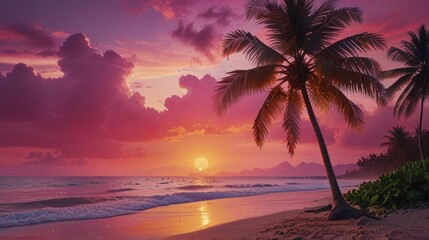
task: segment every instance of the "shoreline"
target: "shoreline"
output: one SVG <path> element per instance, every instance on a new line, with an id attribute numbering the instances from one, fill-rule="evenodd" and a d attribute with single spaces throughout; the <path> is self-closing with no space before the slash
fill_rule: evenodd
<path id="1" fill-rule="evenodd" d="M 28 239 L 32 238 L 43 239 L 159 239 L 175 235 L 192 232 L 235 221 L 250 218 L 286 211 L 318 206 L 329 202 L 330 190 L 316 190 L 313 191 L 273 193 L 253 196 L 220 199 L 186 203 L 154 208 L 132 214 L 107 218 L 98 219 L 67 221 L 55 222 L 0 229 L 0 239 Z"/>

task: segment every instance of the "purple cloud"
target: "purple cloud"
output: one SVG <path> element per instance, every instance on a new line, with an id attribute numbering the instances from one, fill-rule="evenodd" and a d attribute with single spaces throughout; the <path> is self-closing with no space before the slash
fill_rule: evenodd
<path id="1" fill-rule="evenodd" d="M 24 164 L 29 165 L 46 165 L 51 166 L 74 167 L 84 167 L 90 165 L 90 160 L 85 158 L 71 159 L 67 159 L 61 152 L 57 151 L 52 151 L 54 152 L 45 152 L 47 153 L 39 152 L 30 152 L 26 158 L 30 161 L 24 162 Z"/>
<path id="2" fill-rule="evenodd" d="M 214 6 L 212 6 L 198 15 L 199 18 L 211 21 L 215 23 L 224 27 L 226 27 L 230 25 L 232 20 L 236 19 L 239 17 L 231 8 L 223 7 L 218 8 Z"/>
<path id="3" fill-rule="evenodd" d="M 10 25 L 0 24 L 0 55 L 7 56 L 24 56 L 47 57 L 57 57 L 57 53 L 56 48 L 57 47 L 56 40 L 52 32 L 42 28 L 35 25 L 27 24 L 12 24 Z"/>
<path id="4" fill-rule="evenodd" d="M 37 48 L 48 49 L 55 47 L 55 43 L 54 39 L 49 32 L 33 25 L 21 24 L 13 24 L 7 25 L 0 26 L 0 30 L 5 34 L 3 38 L 7 37 L 12 38 L 20 38 L 28 42 L 28 44 L 32 46 Z"/>
<path id="5" fill-rule="evenodd" d="M 188 24 L 185 24 L 181 21 L 178 26 L 172 33 L 172 37 L 177 39 L 184 44 L 193 47 L 197 51 L 203 54 L 211 61 L 215 61 L 215 54 L 214 52 L 221 37 L 215 28 L 210 24 L 206 25 L 199 29 L 196 29 L 192 23 Z"/>

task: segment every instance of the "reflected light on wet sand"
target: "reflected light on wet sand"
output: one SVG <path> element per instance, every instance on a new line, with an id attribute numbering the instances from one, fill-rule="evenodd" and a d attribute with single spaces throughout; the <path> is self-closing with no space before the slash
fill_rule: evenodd
<path id="1" fill-rule="evenodd" d="M 207 204 L 205 203 L 201 203 L 201 206 L 199 207 L 199 211 L 201 215 L 201 226 L 205 226 L 210 223 L 209 213 Z"/>

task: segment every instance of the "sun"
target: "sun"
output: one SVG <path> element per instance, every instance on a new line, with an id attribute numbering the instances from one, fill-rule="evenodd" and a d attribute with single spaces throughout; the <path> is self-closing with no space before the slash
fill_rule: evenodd
<path id="1" fill-rule="evenodd" d="M 199 157 L 195 159 L 194 164 L 195 168 L 199 171 L 202 171 L 208 168 L 209 164 L 207 159 L 204 157 Z"/>

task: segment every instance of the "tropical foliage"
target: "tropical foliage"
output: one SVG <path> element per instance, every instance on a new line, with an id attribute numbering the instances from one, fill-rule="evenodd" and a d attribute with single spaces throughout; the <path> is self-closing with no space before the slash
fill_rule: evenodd
<path id="1" fill-rule="evenodd" d="M 344 92 L 361 93 L 376 100 L 380 105 L 386 102 L 384 86 L 377 80 L 381 71 L 379 63 L 373 59 L 358 55 L 371 50 L 380 50 L 386 47 L 385 41 L 380 35 L 366 32 L 339 39 L 341 32 L 352 24 L 362 22 L 362 13 L 359 8 L 351 7 L 337 8 L 335 0 L 327 0 L 316 6 L 314 0 L 284 0 L 280 2 L 269 0 L 249 0 L 245 7 L 245 13 L 248 20 L 254 20 L 265 27 L 267 44 L 251 33 L 241 30 L 236 30 L 226 35 L 223 44 L 223 55 L 228 56 L 241 51 L 255 67 L 247 70 L 237 70 L 230 72 L 219 82 L 214 96 L 215 110 L 220 115 L 246 95 L 261 93 L 268 94 L 253 124 L 253 135 L 255 143 L 262 148 L 271 123 L 279 115 L 283 115 L 283 128 L 289 153 L 293 155 L 300 138 L 300 124 L 301 116 L 306 109 L 316 135 L 334 198 L 334 211 L 337 205 L 347 205 L 338 186 L 323 137 L 312 106 L 325 111 L 330 107 L 335 107 L 352 129 L 362 129 L 364 123 L 362 110 L 346 96 Z M 349 218 L 348 214 L 338 214 L 343 218 Z M 330 219 L 336 218 L 330 215 Z"/>
<path id="2" fill-rule="evenodd" d="M 388 131 L 388 135 L 384 136 L 386 141 L 380 145 L 386 150 L 380 153 L 372 153 L 365 157 L 361 157 L 357 162 L 359 169 L 347 173 L 344 177 L 373 177 L 381 175 L 394 170 L 411 161 L 415 161 L 419 159 L 418 136 L 417 132 L 414 134 L 409 132 L 402 126 L 397 126 Z M 422 137 L 423 145 L 426 146 L 429 144 L 429 132 L 423 129 L 422 132 Z M 426 147 L 423 152 L 427 152 Z"/>
<path id="3" fill-rule="evenodd" d="M 391 47 L 387 53 L 389 58 L 394 61 L 404 64 L 404 67 L 394 69 L 383 72 L 383 77 L 388 78 L 399 78 L 387 89 L 387 93 L 391 98 L 397 92 L 403 89 L 403 90 L 396 102 L 394 109 L 394 115 L 409 117 L 415 112 L 420 101 L 420 117 L 418 134 L 419 138 L 420 156 L 422 160 L 425 158 L 423 149 L 422 134 L 422 122 L 424 101 L 429 97 L 429 30 L 423 25 L 418 28 L 416 32 L 409 32 L 410 41 L 401 41 L 401 48 Z"/>
<path id="4" fill-rule="evenodd" d="M 381 176 L 380 178 L 374 181 L 365 182 L 360 185 L 358 189 L 354 189 L 345 194 L 345 197 L 351 204 L 360 206 L 362 208 L 375 208 L 380 213 L 390 210 L 406 207 L 411 207 L 416 205 L 423 201 L 429 201 L 429 160 L 420 161 L 410 162 L 394 171 Z"/>

